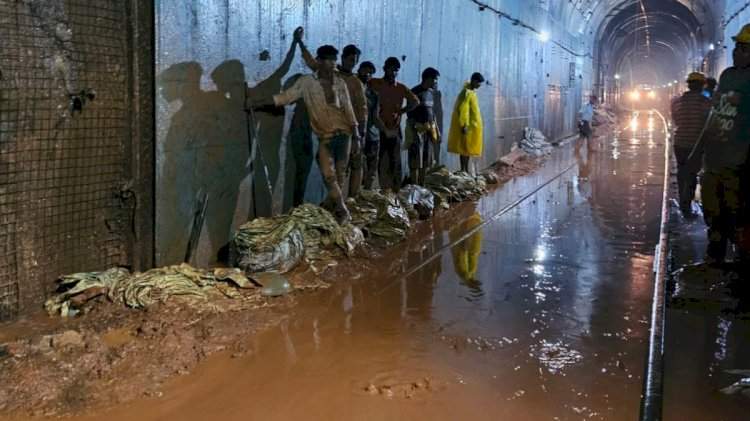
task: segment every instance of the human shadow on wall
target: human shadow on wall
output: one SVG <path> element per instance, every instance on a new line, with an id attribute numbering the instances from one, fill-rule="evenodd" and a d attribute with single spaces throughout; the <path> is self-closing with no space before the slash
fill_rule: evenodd
<path id="1" fill-rule="evenodd" d="M 273 212 L 273 192 L 266 186 L 275 186 L 279 175 L 280 161 L 279 151 L 284 132 L 284 108 L 271 107 L 257 111 L 253 114 L 258 139 L 252 139 L 254 131 L 248 129 L 250 120 L 245 111 L 245 102 L 248 97 L 262 96 L 267 97 L 281 91 L 281 81 L 289 69 L 294 54 L 291 49 L 286 60 L 273 74 L 253 87 L 247 88 L 245 67 L 238 59 L 227 60 L 214 69 L 210 76 L 218 90 L 206 92 L 199 87 L 204 70 L 198 62 L 186 62 L 172 65 L 158 76 L 162 97 L 170 104 L 179 101 L 180 107 L 171 118 L 170 125 L 159 158 L 160 171 L 157 192 L 158 212 L 159 264 L 174 264 L 184 259 L 199 196 L 204 193 L 208 196 L 202 232 L 193 264 L 206 265 L 222 260 L 234 229 L 250 218 L 261 216 L 271 216 Z"/>
<path id="2" fill-rule="evenodd" d="M 162 97 L 170 103 L 180 100 L 180 109 L 172 116 L 162 151 L 157 202 L 159 206 L 158 232 L 160 264 L 180 263 L 185 257 L 199 198 L 203 193 L 207 198 L 204 222 L 192 263 L 206 265 L 216 262 L 218 251 L 230 240 L 242 184 L 249 177 L 247 128 L 244 112 L 244 68 L 239 61 L 231 60 L 220 65 L 210 74 L 219 90 L 207 92 L 200 89 L 203 68 L 196 62 L 179 63 L 171 66 L 159 76 Z M 247 216 L 246 208 L 241 214 L 244 220 Z"/>
<path id="3" fill-rule="evenodd" d="M 157 80 L 160 86 L 160 94 L 171 107 L 180 102 L 179 109 L 171 117 L 169 130 L 157 156 L 158 173 L 156 193 L 157 211 L 156 231 L 157 240 L 158 264 L 172 264 L 180 262 L 184 259 L 188 241 L 195 203 L 201 185 L 197 162 L 200 156 L 198 152 L 209 137 L 209 126 L 207 122 L 207 101 L 209 94 L 200 89 L 200 82 L 203 72 L 202 66 L 196 62 L 183 62 L 171 66 L 160 74 Z"/>
<path id="4" fill-rule="evenodd" d="M 285 160 L 283 211 L 286 211 L 303 203 L 308 182 L 308 177 L 313 166 L 314 148 L 312 130 L 307 109 L 303 98 L 295 102 L 295 106 L 289 127 Z M 304 74 L 298 73 L 288 78 L 285 82 L 283 88 L 285 90 L 291 87 Z"/>
<path id="5" fill-rule="evenodd" d="M 281 166 L 280 148 L 284 133 L 285 111 L 284 107 L 263 107 L 253 112 L 254 122 L 257 126 L 257 147 L 254 165 L 256 169 L 254 179 L 255 203 L 253 216 L 272 216 L 275 208 L 281 208 L 281 203 L 274 207 L 274 198 Z M 282 91 L 282 80 L 289 71 L 294 58 L 296 44 L 292 43 L 284 60 L 278 68 L 270 75 L 247 90 L 247 98 L 253 100 L 269 98 Z M 265 61 L 270 58 L 261 54 L 260 60 Z"/>

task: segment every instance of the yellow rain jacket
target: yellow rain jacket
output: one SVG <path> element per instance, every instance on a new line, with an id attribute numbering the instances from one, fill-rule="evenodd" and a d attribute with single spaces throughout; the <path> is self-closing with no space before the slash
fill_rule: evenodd
<path id="1" fill-rule="evenodd" d="M 470 89 L 470 84 L 466 83 L 462 91 L 457 98 L 452 115 L 448 141 L 448 151 L 459 155 L 475 157 L 481 156 L 483 149 L 483 125 L 476 92 Z M 462 132 L 462 126 L 468 126 L 468 132 L 465 136 Z"/>
<path id="2" fill-rule="evenodd" d="M 452 254 L 455 271 L 463 281 L 470 283 L 475 282 L 482 245 L 482 235 L 480 230 L 473 234 L 467 239 L 454 246 L 452 250 Z M 482 217 L 476 213 L 460 224 L 459 228 L 450 231 L 449 236 L 452 241 L 457 241 L 465 232 L 470 230 L 477 226 L 482 224 Z"/>

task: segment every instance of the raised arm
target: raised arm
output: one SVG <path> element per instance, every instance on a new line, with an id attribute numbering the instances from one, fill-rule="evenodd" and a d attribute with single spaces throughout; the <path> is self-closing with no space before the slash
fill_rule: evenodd
<path id="1" fill-rule="evenodd" d="M 295 36 L 292 42 L 285 58 L 281 65 L 274 72 L 268 79 L 272 79 L 281 80 L 289 71 L 291 66 L 298 41 Z"/>
<path id="2" fill-rule="evenodd" d="M 298 27 L 294 33 L 294 37 L 300 47 L 302 55 L 303 60 L 308 67 L 315 73 L 318 69 L 318 63 L 308 49 L 303 40 L 304 33 L 304 29 L 302 27 Z"/>
<path id="3" fill-rule="evenodd" d="M 301 98 L 303 94 L 303 87 L 304 79 L 300 77 L 288 88 L 277 94 L 273 95 L 255 93 L 252 89 L 246 88 L 248 95 L 246 99 L 246 109 L 258 109 L 267 106 L 273 106 L 280 107 L 294 102 Z"/>

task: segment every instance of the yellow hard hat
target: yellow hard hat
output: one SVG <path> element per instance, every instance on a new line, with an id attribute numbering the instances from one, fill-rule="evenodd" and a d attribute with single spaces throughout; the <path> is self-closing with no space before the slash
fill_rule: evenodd
<path id="1" fill-rule="evenodd" d="M 705 83 L 706 79 L 705 75 L 699 72 L 693 72 L 688 75 L 687 82 L 698 82 Z"/>
<path id="2" fill-rule="evenodd" d="M 750 43 L 750 24 L 744 26 L 738 34 L 731 38 L 737 43 Z"/>

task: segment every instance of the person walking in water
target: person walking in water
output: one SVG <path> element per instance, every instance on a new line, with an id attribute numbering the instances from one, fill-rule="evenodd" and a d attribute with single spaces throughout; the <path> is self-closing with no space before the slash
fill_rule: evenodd
<path id="1" fill-rule="evenodd" d="M 580 138 L 588 141 L 587 147 L 590 148 L 590 144 L 593 136 L 593 130 L 592 125 L 596 107 L 598 100 L 597 96 L 591 95 L 588 102 L 582 106 L 578 113 L 580 118 L 579 129 Z"/>
<path id="2" fill-rule="evenodd" d="M 481 156 L 483 148 L 483 125 L 477 97 L 476 91 L 486 79 L 479 73 L 474 73 L 469 81 L 464 86 L 456 101 L 452 115 L 448 141 L 448 152 L 460 155 L 460 170 L 469 173 L 470 158 Z"/>
<path id="3" fill-rule="evenodd" d="M 692 201 L 695 195 L 697 184 L 697 176 L 700 164 L 695 160 L 689 161 L 688 158 L 693 148 L 698 141 L 707 118 L 711 109 L 711 101 L 703 95 L 703 88 L 706 82 L 705 76 L 701 73 L 693 72 L 688 77 L 687 82 L 689 90 L 680 97 L 672 102 L 671 113 L 675 128 L 673 146 L 677 164 L 677 174 L 680 210 L 686 218 L 692 215 Z"/>
<path id="4" fill-rule="evenodd" d="M 742 208 L 743 200 L 741 186 L 750 147 L 750 71 L 750 25 L 746 25 L 737 36 L 732 37 L 736 44 L 733 53 L 733 66 L 726 69 L 720 76 L 718 88 L 713 97 L 713 108 L 705 135 L 695 147 L 690 159 L 703 159 L 703 176 L 701 180 L 701 194 L 704 218 L 708 229 L 708 238 L 709 242 L 706 253 L 706 263 L 721 266 L 725 261 L 728 243 L 732 242 L 738 245 L 739 262 L 748 262 L 750 252 L 743 247 L 743 225 L 747 217 Z"/>

